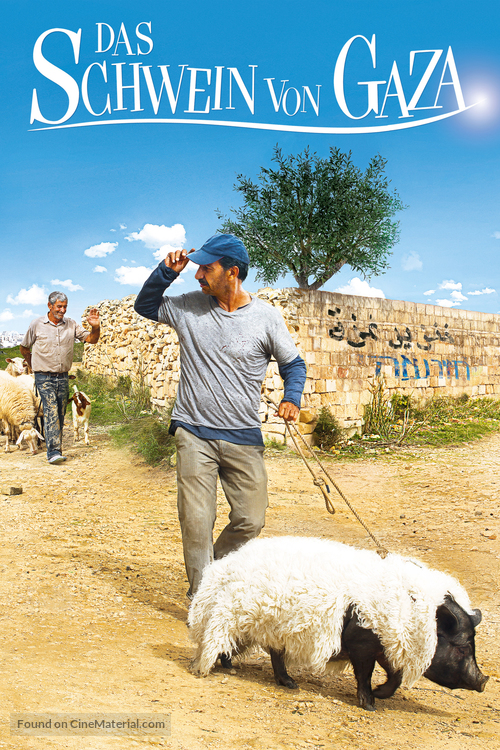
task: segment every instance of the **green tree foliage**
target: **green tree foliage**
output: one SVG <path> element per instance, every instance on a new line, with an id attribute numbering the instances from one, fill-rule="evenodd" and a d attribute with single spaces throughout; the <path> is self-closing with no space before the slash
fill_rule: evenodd
<path id="1" fill-rule="evenodd" d="M 280 278 L 291 271 L 300 289 L 318 290 L 346 264 L 367 278 L 382 273 L 388 266 L 388 257 L 399 236 L 399 222 L 391 220 L 396 212 L 405 208 L 397 192 L 389 192 L 389 181 L 385 174 L 386 160 L 379 155 L 373 157 L 364 173 L 352 163 L 351 154 L 332 147 L 329 158 L 321 158 L 307 148 L 301 154 L 285 156 L 277 145 L 272 160 L 277 165 L 276 169 L 261 167 L 259 185 L 239 174 L 234 188 L 243 195 L 243 207 L 233 210 L 234 218 L 225 218 L 219 211 L 219 218 L 224 220 L 222 231 L 232 233 L 241 238 L 249 252 L 251 265 L 258 269 L 257 278 L 268 284 L 274 284 Z"/>

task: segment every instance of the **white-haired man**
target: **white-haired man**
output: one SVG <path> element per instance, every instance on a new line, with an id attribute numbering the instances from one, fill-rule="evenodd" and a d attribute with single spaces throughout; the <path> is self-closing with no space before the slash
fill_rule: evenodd
<path id="1" fill-rule="evenodd" d="M 48 313 L 32 321 L 20 346 L 21 353 L 35 374 L 35 384 L 43 404 L 44 416 L 44 432 L 48 461 L 52 464 L 59 464 L 67 459 L 62 454 L 62 434 L 65 414 L 69 396 L 68 373 L 72 366 L 74 345 L 75 340 L 88 343 L 97 343 L 100 333 L 99 313 L 95 308 L 90 310 L 87 320 L 91 327 L 90 332 L 70 318 L 65 317 L 69 298 L 62 292 L 54 291 L 48 296 Z"/>

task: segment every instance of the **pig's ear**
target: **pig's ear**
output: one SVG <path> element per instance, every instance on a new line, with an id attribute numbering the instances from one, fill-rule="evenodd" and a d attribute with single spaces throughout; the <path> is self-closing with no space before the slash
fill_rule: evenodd
<path id="1" fill-rule="evenodd" d="M 436 613 L 437 626 L 450 635 L 456 632 L 459 626 L 459 621 L 454 611 L 454 605 L 456 606 L 454 602 L 450 597 L 446 596 L 444 604 L 438 606 Z"/>
<path id="2" fill-rule="evenodd" d="M 478 626 L 482 619 L 482 614 L 480 610 L 478 609 L 474 609 L 470 615 L 469 615 L 471 620 L 474 627 Z"/>

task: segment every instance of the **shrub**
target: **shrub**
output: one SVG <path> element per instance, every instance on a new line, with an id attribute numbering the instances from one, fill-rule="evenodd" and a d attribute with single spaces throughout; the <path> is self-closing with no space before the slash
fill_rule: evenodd
<path id="1" fill-rule="evenodd" d="M 320 410 L 317 423 L 313 432 L 315 443 L 323 450 L 329 450 L 334 446 L 343 441 L 344 437 L 343 431 L 337 420 L 328 407 L 322 407 Z"/>

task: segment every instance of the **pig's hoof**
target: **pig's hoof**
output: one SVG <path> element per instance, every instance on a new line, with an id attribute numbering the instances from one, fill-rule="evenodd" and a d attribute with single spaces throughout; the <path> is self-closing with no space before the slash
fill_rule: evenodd
<path id="1" fill-rule="evenodd" d="M 291 677 L 287 675 L 286 677 L 281 677 L 276 680 L 277 684 L 288 688 L 289 689 L 298 689 L 298 684 Z"/>
<path id="2" fill-rule="evenodd" d="M 361 697 L 358 700 L 358 705 L 365 710 L 370 711 L 375 711 L 374 699 L 370 696 L 369 698 Z"/>
<path id="3" fill-rule="evenodd" d="M 220 653 L 218 658 L 219 658 L 221 666 L 225 669 L 231 669 L 233 665 L 232 666 L 232 661 L 230 656 L 224 653 Z"/>

